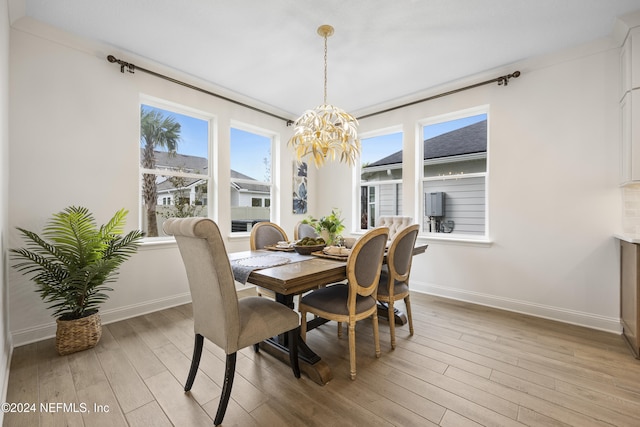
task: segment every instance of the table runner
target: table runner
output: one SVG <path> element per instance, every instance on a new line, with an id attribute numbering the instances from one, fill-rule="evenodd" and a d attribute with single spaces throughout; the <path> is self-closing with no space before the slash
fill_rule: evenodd
<path id="1" fill-rule="evenodd" d="M 237 260 L 231 261 L 231 264 L 235 280 L 243 284 L 246 284 L 248 278 L 252 271 L 257 269 L 273 267 L 285 264 L 290 262 L 290 259 L 286 257 L 271 255 L 261 255 L 259 256 L 254 256 Z"/>

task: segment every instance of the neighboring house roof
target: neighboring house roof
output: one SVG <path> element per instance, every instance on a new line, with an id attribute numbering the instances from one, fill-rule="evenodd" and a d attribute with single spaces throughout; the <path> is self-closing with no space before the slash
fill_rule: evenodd
<path id="1" fill-rule="evenodd" d="M 208 160 L 203 157 L 187 155 L 177 153 L 171 155 L 167 152 L 154 150 L 154 154 L 157 168 L 175 170 L 180 170 L 184 172 L 207 174 L 208 170 Z M 258 184 L 244 183 L 246 182 L 239 183 L 234 180 L 237 179 L 250 180 L 257 181 L 253 178 L 231 169 L 231 185 L 238 191 L 260 192 L 267 193 L 271 192 L 269 186 Z M 158 191 L 174 189 L 172 184 L 167 180 L 158 184 Z M 189 187 L 202 180 L 194 178 L 184 178 L 185 187 Z"/>
<path id="2" fill-rule="evenodd" d="M 207 174 L 208 172 L 208 160 L 203 157 L 186 155 L 177 153 L 173 154 L 168 154 L 170 152 L 153 150 L 156 163 L 156 167 L 161 169 L 164 168 L 174 170 L 181 170 L 185 172 Z"/>
<path id="3" fill-rule="evenodd" d="M 254 184 L 243 182 L 237 182 L 236 179 L 252 180 L 256 180 L 253 178 L 236 171 L 230 170 L 230 175 L 232 186 L 236 188 L 239 191 L 262 192 L 266 193 L 270 193 L 270 187 L 265 185 L 259 184 Z"/>
<path id="4" fill-rule="evenodd" d="M 485 119 L 483 121 L 455 130 L 442 134 L 424 141 L 424 160 L 462 155 L 482 152 L 486 152 L 487 146 L 487 123 Z M 402 163 L 402 150 L 399 151 L 366 166 L 371 167 Z"/>
<path id="5" fill-rule="evenodd" d="M 173 183 L 168 179 L 157 184 L 157 192 L 169 191 L 170 192 L 176 189 Z M 183 178 L 182 184 L 183 182 L 182 188 L 189 188 L 204 181 L 202 179 L 188 178 Z"/>

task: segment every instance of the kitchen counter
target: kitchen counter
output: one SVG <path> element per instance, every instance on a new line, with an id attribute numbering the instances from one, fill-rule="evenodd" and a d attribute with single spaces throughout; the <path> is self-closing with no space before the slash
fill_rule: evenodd
<path id="1" fill-rule="evenodd" d="M 614 234 L 614 237 L 622 241 L 635 244 L 640 244 L 640 236 L 630 235 L 618 234 Z"/>

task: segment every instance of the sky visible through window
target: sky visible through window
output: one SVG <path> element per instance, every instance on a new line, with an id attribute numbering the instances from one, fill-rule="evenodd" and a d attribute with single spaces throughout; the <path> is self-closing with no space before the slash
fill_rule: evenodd
<path id="1" fill-rule="evenodd" d="M 271 138 L 250 132 L 234 128 L 230 129 L 230 145 L 231 169 L 241 173 L 259 181 L 270 181 L 271 149 Z"/>
<path id="2" fill-rule="evenodd" d="M 270 138 L 241 130 L 232 127 L 230 131 L 231 149 L 231 157 L 234 170 L 258 180 L 265 180 L 267 169 L 264 163 L 264 158 L 270 155 Z M 144 110 L 154 110 L 172 118 L 181 125 L 180 140 L 178 146 L 178 153 L 193 156 L 208 158 L 207 154 L 209 143 L 208 135 L 209 121 L 167 110 L 143 104 Z"/>
<path id="3" fill-rule="evenodd" d="M 208 131 L 209 121 L 163 109 L 143 104 L 142 107 L 145 111 L 156 111 L 162 114 L 166 117 L 172 118 L 181 125 L 179 142 L 177 152 L 182 154 L 207 158 L 208 146 Z M 158 150 L 164 150 L 163 148 L 157 147 Z"/>
<path id="4" fill-rule="evenodd" d="M 471 116 L 462 118 L 424 126 L 423 131 L 424 140 L 430 139 L 439 135 L 477 123 L 487 119 L 487 114 L 481 114 L 479 115 Z"/>
<path id="5" fill-rule="evenodd" d="M 363 148 L 361 155 L 361 164 L 363 165 L 372 163 L 382 159 L 392 154 L 402 150 L 402 142 L 403 132 L 399 132 L 367 138 L 361 140 Z M 462 118 L 424 126 L 423 132 L 425 140 L 481 121 L 486 120 L 486 114 L 479 115 Z"/>
<path id="6" fill-rule="evenodd" d="M 261 181 L 267 176 L 267 166 L 263 160 L 268 157 L 270 165 L 270 138 L 243 130 L 230 128 L 231 152 L 231 165 L 234 170 L 248 176 Z M 167 116 L 172 117 L 181 124 L 181 138 L 178 148 L 179 153 L 207 158 L 209 121 L 150 106 L 142 105 L 146 109 L 158 110 Z M 361 164 L 372 163 L 398 151 L 402 150 L 402 132 L 362 139 L 366 146 L 362 153 Z M 486 119 L 486 114 L 482 114 L 425 126 L 423 127 L 424 139 L 429 139 L 442 134 Z M 375 143 L 366 144 L 367 140 Z"/>

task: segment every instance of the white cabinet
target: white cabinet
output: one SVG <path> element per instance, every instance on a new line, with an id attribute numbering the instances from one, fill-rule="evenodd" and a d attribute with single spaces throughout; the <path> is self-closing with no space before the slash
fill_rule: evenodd
<path id="1" fill-rule="evenodd" d="M 640 182 L 640 89 L 628 91 L 620 103 L 621 113 L 621 127 L 622 149 L 621 164 L 622 183 Z"/>
<path id="2" fill-rule="evenodd" d="M 620 100 L 621 122 L 621 162 L 621 184 L 640 182 L 640 26 L 630 30 L 622 47 L 620 56 L 621 76 L 621 96 Z"/>

